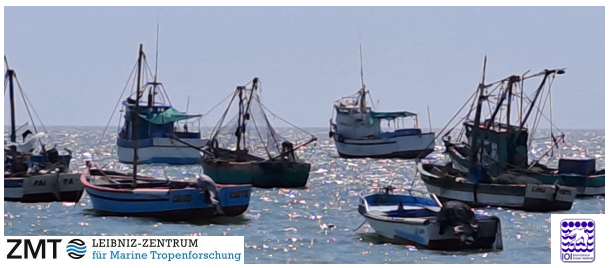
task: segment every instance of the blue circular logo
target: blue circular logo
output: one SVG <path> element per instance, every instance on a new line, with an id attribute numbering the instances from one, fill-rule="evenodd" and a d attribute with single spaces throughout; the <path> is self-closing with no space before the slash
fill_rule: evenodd
<path id="1" fill-rule="evenodd" d="M 66 251 L 71 258 L 74 259 L 79 259 L 85 256 L 85 254 L 87 250 L 87 248 L 85 244 L 82 240 L 78 239 L 73 239 L 68 242 L 68 243 L 66 247 Z"/>

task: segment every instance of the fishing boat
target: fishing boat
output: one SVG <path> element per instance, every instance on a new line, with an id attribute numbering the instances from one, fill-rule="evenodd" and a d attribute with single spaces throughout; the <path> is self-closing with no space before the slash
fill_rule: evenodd
<path id="1" fill-rule="evenodd" d="M 555 149 L 559 149 L 559 144 L 565 142 L 565 134 L 562 133 L 556 136 L 553 132 L 554 126 L 551 120 L 551 130 L 549 140 L 552 145 L 538 158 L 531 161 L 528 157 L 528 152 L 537 129 L 530 130 L 526 126 L 527 119 L 531 119 L 532 113 L 537 106 L 544 107 L 547 101 L 542 101 L 546 87 L 550 93 L 550 87 L 556 75 L 563 74 L 564 70 L 545 70 L 535 75 L 529 76 L 512 76 L 507 79 L 498 97 L 499 102 L 491 107 L 495 108 L 492 112 L 490 118 L 486 119 L 478 128 L 479 136 L 483 143 L 479 159 L 487 164 L 491 175 L 496 176 L 503 174 L 514 176 L 525 176 L 533 178 L 544 184 L 554 184 L 576 188 L 579 196 L 605 195 L 605 169 L 596 170 L 596 159 L 591 157 L 582 158 L 558 157 L 558 168 L 552 168 L 540 163 L 543 158 L 552 156 Z M 475 121 L 468 119 L 463 122 L 463 131 L 454 142 L 448 132 L 443 138 L 443 142 L 446 148 L 446 152 L 456 169 L 467 172 L 469 167 L 469 156 L 474 142 L 472 136 Z M 523 101 L 519 102 L 524 96 L 523 81 L 540 76 L 544 77 L 533 95 L 533 100 L 527 105 L 523 105 Z M 542 111 L 538 107 L 534 126 L 539 125 Z M 460 141 L 463 134 L 466 141 Z M 552 96 L 547 93 L 547 97 Z M 544 116 L 548 118 L 553 116 Z"/>
<path id="2" fill-rule="evenodd" d="M 249 184 L 261 188 L 272 188 L 276 187 L 291 188 L 305 187 L 308 181 L 311 164 L 298 159 L 297 150 L 315 142 L 317 138 L 312 134 L 293 125 L 273 113 L 263 105 L 259 92 L 260 82 L 259 78 L 255 78 L 247 86 L 238 86 L 233 93 L 229 106 L 212 132 L 209 143 L 203 151 L 202 164 L 204 173 L 212 178 L 215 182 L 225 184 Z M 291 138 L 304 140 L 295 144 L 290 139 L 283 137 L 272 127 L 268 113 L 297 129 L 290 131 Z M 226 116 L 233 113 L 237 114 L 232 120 L 225 121 Z"/>
<path id="3" fill-rule="evenodd" d="M 18 133 L 30 124 L 25 124 L 21 127 L 17 128 L 15 108 L 15 85 L 17 85 L 27 109 L 29 118 L 33 118 L 31 113 L 35 112 L 19 83 L 16 72 L 8 66 L 8 62 L 5 56 L 5 63 L 7 71 L 5 75 L 5 88 L 8 84 L 10 107 L 10 126 L 9 141 L 5 141 L 4 156 L 4 201 L 10 201 L 28 203 L 51 202 L 77 202 L 83 194 L 83 186 L 79 181 L 80 174 L 70 171 L 71 151 L 66 148 L 66 154 L 60 154 L 55 146 L 49 149 L 42 141 L 48 137 L 48 132 L 44 131 L 39 132 L 36 124 L 32 120 L 33 130 L 28 128 Z M 22 137 L 20 142 L 17 138 Z"/>
<path id="4" fill-rule="evenodd" d="M 384 241 L 397 244 L 412 244 L 432 249 L 457 251 L 467 249 L 486 249 L 503 250 L 501 223 L 499 217 L 474 214 L 468 206 L 462 203 L 455 202 L 443 204 L 432 194 L 409 189 L 399 189 L 389 186 L 384 188 L 367 190 L 360 193 L 358 211 L 366 220 L 369 224 Z"/>
<path id="5" fill-rule="evenodd" d="M 151 81 L 144 84 L 144 89 L 133 90 L 139 94 L 141 99 L 146 95 L 147 103 L 139 108 L 138 118 L 144 119 L 140 122 L 138 129 L 134 127 L 133 120 L 134 110 L 136 105 L 133 94 L 122 101 L 124 119 L 119 123 L 120 127 L 116 143 L 119 162 L 130 165 L 133 160 L 134 143 L 138 142 L 139 150 L 138 164 L 198 165 L 200 161 L 200 152 L 195 148 L 202 148 L 208 142 L 201 136 L 200 123 L 202 115 L 198 114 L 188 114 L 188 103 L 186 112 L 180 111 L 173 107 L 163 84 L 157 80 L 157 67 L 152 75 L 145 58 L 144 60 L 147 72 L 141 71 L 145 81 Z M 190 147 L 176 141 L 171 137 L 176 137 L 190 144 Z M 134 77 L 135 69 L 130 78 Z M 136 132 L 138 137 L 136 142 L 135 138 Z M 132 81 L 132 87 L 136 84 Z"/>
<path id="6" fill-rule="evenodd" d="M 219 216 L 235 216 L 240 215 L 248 208 L 251 190 L 251 185 L 218 185 L 206 176 L 199 176 L 195 182 L 185 181 L 172 181 L 167 179 L 142 176 L 137 174 L 138 166 L 139 142 L 138 131 L 134 135 L 133 158 L 133 170 L 131 174 L 96 168 L 88 161 L 87 165 L 88 169 L 80 178 L 95 210 L 104 215 L 121 216 L 146 217 L 175 220 L 188 220 L 207 219 Z M 137 91 L 131 119 L 135 129 L 139 128 L 139 123 L 144 120 L 139 115 L 141 93 Z M 141 73 L 144 57 L 143 44 L 140 48 L 138 63 L 137 88 L 141 88 Z"/>
<path id="7" fill-rule="evenodd" d="M 158 178 L 148 177 L 124 173 L 96 168 L 89 168 L 81 177 L 81 181 L 85 186 L 93 207 L 100 215 L 117 216 L 146 217 L 169 220 L 195 220 L 208 219 L 216 217 L 233 217 L 241 215 L 248 209 L 252 187 L 248 185 L 217 185 L 213 183 L 207 183 L 199 178 L 197 182 L 181 181 L 174 181 Z"/>
<path id="8" fill-rule="evenodd" d="M 512 141 L 520 145 L 527 136 L 527 129 L 522 125 L 517 129 L 505 125 L 491 124 L 501 110 L 499 106 L 492 108 L 490 120 L 481 121 L 483 105 L 491 96 L 485 93 L 492 87 L 510 92 L 514 83 L 543 75 L 545 80 L 550 74 L 562 74 L 564 69 L 547 70 L 532 76 L 510 76 L 499 81 L 486 85 L 484 82 L 486 62 L 485 58 L 483 78 L 473 97 L 478 95 L 474 118 L 467 129 L 471 145 L 474 149 L 469 151 L 468 160 L 468 170 L 462 170 L 455 168 L 451 162 L 443 166 L 421 162 L 417 163 L 417 169 L 429 192 L 436 194 L 442 200 L 456 200 L 466 203 L 471 206 L 488 206 L 507 207 L 530 211 L 549 211 L 570 210 L 577 193 L 576 188 L 555 184 L 545 184 L 528 176 L 511 176 L 501 172 L 498 166 L 500 151 L 510 150 L 508 154 L 502 156 L 519 161 L 516 152 L 527 151 L 525 147 L 518 147 L 507 142 Z M 501 105 L 508 95 L 500 94 L 498 105 Z M 529 112 L 522 117 L 527 120 Z M 510 119 L 510 109 L 506 113 Z M 510 97 L 507 102 L 512 102 Z"/>
<path id="9" fill-rule="evenodd" d="M 426 185 L 428 192 L 433 193 L 443 202 L 454 200 L 460 201 L 472 207 L 487 207 L 487 206 L 519 209 L 524 211 L 537 212 L 544 212 L 563 211 L 570 210 L 576 196 L 576 189 L 571 187 L 536 183 L 480 182 L 473 178 L 474 176 L 469 177 L 469 173 L 460 171 L 451 167 L 450 165 L 442 166 L 420 162 L 416 166 L 422 180 Z M 477 171 L 478 175 L 485 171 Z"/>
<path id="10" fill-rule="evenodd" d="M 336 101 L 333 106 L 334 122 L 331 116 L 329 137 L 333 139 L 339 156 L 343 158 L 393 158 L 410 159 L 423 158 L 434 151 L 435 141 L 435 132 L 423 132 L 419 127 L 418 113 L 404 111 L 396 111 L 386 112 L 374 111 L 374 107 L 368 107 L 367 98 L 370 94 L 365 85 L 362 77 L 362 87 L 355 95 L 344 97 Z M 405 127 L 406 120 L 414 121 L 414 127 Z M 388 129 L 381 128 L 387 121 Z"/>

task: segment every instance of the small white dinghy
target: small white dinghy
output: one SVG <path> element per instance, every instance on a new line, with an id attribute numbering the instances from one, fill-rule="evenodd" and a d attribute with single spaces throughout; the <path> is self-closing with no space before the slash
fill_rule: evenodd
<path id="1" fill-rule="evenodd" d="M 475 215 L 467 205 L 458 201 L 453 201 L 442 204 L 433 194 L 425 193 L 420 191 L 405 189 L 399 189 L 389 186 L 384 188 L 375 188 L 361 193 L 358 211 L 384 241 L 397 244 L 414 244 L 432 249 L 445 250 L 484 249 L 503 250 L 501 227 L 501 221 L 497 216 Z"/>

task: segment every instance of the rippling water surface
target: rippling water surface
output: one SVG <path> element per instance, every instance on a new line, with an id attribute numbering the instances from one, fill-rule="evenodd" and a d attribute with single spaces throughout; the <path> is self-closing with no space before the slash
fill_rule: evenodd
<path id="1" fill-rule="evenodd" d="M 4 235 L 227 235 L 245 236 L 245 263 L 550 263 L 550 213 L 530 213 L 500 208 L 488 209 L 478 212 L 496 215 L 501 218 L 505 250 L 501 252 L 447 252 L 418 249 L 411 246 L 384 244 L 379 242 L 373 230 L 366 224 L 357 231 L 353 232 L 364 220 L 357 212 L 358 192 L 372 187 L 390 184 L 425 189 L 420 179 L 415 176 L 415 162 L 403 160 L 373 160 L 357 159 L 349 160 L 337 158 L 333 142 L 328 139 L 327 129 L 308 129 L 321 139 L 316 146 L 300 151 L 300 156 L 313 163 L 307 189 L 254 189 L 249 209 L 242 217 L 201 222 L 176 223 L 137 218 L 96 216 L 87 195 L 77 203 L 25 204 L 4 202 Z M 56 127 L 49 129 L 58 148 L 69 147 L 74 153 L 73 168 L 83 168 L 85 160 L 92 159 L 111 168 L 129 169 L 117 163 L 114 157 L 114 133 L 107 133 L 102 137 L 103 129 L 92 127 Z M 555 155 L 574 156 L 586 155 L 597 157 L 598 167 L 604 168 L 605 163 L 605 130 L 574 130 L 565 132 L 567 141 Z M 165 168 L 149 166 L 141 172 L 151 175 L 166 175 L 176 179 L 182 179 L 202 171 L 198 166 Z M 605 213 L 605 197 L 577 199 L 569 213 L 595 214 Z M 535 142 L 530 156 L 540 156 L 546 151 L 550 143 Z M 539 132 L 536 136 L 549 136 L 544 132 Z M 548 165 L 556 165 L 556 161 L 550 161 Z"/>

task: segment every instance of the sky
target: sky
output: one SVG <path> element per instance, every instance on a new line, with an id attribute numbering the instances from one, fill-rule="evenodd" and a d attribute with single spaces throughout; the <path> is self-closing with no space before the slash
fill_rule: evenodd
<path id="1" fill-rule="evenodd" d="M 568 68 L 566 74 L 554 80 L 553 95 L 553 123 L 561 129 L 604 129 L 605 112 L 605 7 L 4 7 L 4 51 L 31 103 L 45 125 L 84 126 L 106 126 L 136 61 L 139 44 L 143 43 L 150 65 L 154 69 L 156 44 L 156 27 L 160 26 L 158 74 L 176 108 L 184 111 L 190 97 L 189 112 L 206 114 L 202 126 L 214 126 L 223 111 L 224 105 L 207 113 L 239 85 L 244 85 L 256 77 L 260 77 L 265 105 L 278 115 L 296 125 L 304 127 L 327 127 L 334 101 L 357 92 L 360 87 L 360 43 L 363 49 L 364 81 L 380 111 L 405 110 L 420 113 L 420 126 L 427 126 L 427 106 L 434 127 L 443 127 L 474 92 L 481 78 L 483 57 L 488 56 L 486 80 L 491 81 L 530 70 L 536 72 L 548 68 Z M 9 124 L 9 101 L 6 93 L 4 103 L 5 126 Z M 18 124 L 28 119 L 23 107 L 18 107 Z M 110 126 L 117 126 L 116 114 Z"/>

